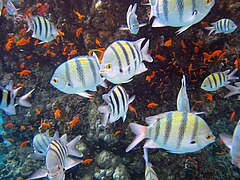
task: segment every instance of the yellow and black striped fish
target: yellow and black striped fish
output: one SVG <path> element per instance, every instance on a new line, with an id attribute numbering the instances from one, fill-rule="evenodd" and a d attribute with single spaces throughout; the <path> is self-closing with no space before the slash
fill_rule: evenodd
<path id="1" fill-rule="evenodd" d="M 36 15 L 38 16 L 31 16 L 27 17 L 28 27 L 28 28 L 27 32 L 31 30 L 33 31 L 32 37 L 40 40 L 41 41 L 40 44 L 42 43 L 49 42 L 55 39 L 59 32 L 59 31 L 50 21 L 43 17 Z"/>
<path id="2" fill-rule="evenodd" d="M 115 84 L 126 83 L 131 81 L 133 76 L 141 73 L 147 70 L 147 69 L 144 64 L 143 61 L 152 62 L 153 60 L 151 56 L 147 53 L 149 46 L 149 39 L 146 43 L 145 41 L 145 37 L 134 42 L 128 41 L 124 41 L 122 40 L 113 42 L 106 50 L 104 53 L 101 65 L 100 66 L 100 74 L 106 78 L 109 81 Z M 141 47 L 141 46 L 144 42 L 145 42 L 145 43 L 142 48 Z"/>
<path id="3" fill-rule="evenodd" d="M 225 85 L 230 83 L 229 80 L 232 80 L 239 79 L 239 77 L 233 75 L 237 72 L 237 69 L 235 69 L 235 70 L 228 75 L 228 73 L 231 71 L 229 70 L 222 72 L 216 72 L 211 74 L 205 78 L 201 86 L 202 89 L 206 91 L 215 91 L 219 89 Z"/>
<path id="4" fill-rule="evenodd" d="M 210 129 L 204 120 L 200 117 L 195 114 L 186 112 L 178 111 L 172 111 L 150 117 L 146 118 L 146 123 L 150 126 L 146 127 L 135 123 L 130 123 L 130 128 L 136 136 L 132 143 L 127 147 L 126 152 L 130 151 L 134 147 L 145 138 L 148 138 L 147 142 L 145 143 L 144 148 L 162 148 L 168 150 L 168 152 L 180 154 L 181 153 L 195 152 L 203 148 L 209 144 L 215 141 L 215 137 Z"/>

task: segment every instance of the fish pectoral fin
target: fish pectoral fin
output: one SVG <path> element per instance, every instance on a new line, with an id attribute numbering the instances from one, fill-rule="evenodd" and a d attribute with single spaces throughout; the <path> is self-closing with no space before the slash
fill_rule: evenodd
<path id="1" fill-rule="evenodd" d="M 148 24 L 146 23 L 141 23 L 140 25 L 139 23 L 139 28 L 142 27 L 146 26 Z"/>
<path id="2" fill-rule="evenodd" d="M 129 28 L 127 26 L 123 25 L 120 27 L 119 26 L 119 30 L 129 30 Z"/>
<path id="3" fill-rule="evenodd" d="M 221 133 L 219 136 L 220 136 L 220 138 L 228 148 L 232 149 L 232 136 L 230 135 Z"/>
<path id="4" fill-rule="evenodd" d="M 152 27 L 165 27 L 166 25 L 161 23 L 159 18 L 156 17 L 153 22 L 152 25 Z"/>
<path id="5" fill-rule="evenodd" d="M 16 111 L 15 106 L 9 105 L 9 106 L 5 108 L 1 108 L 9 115 L 15 115 L 16 113 Z"/>
<path id="6" fill-rule="evenodd" d="M 96 86 L 90 88 L 87 90 L 93 91 L 97 91 L 97 90 Z"/>
<path id="7" fill-rule="evenodd" d="M 46 169 L 40 169 L 38 170 L 34 173 L 28 178 L 27 179 L 27 180 L 36 179 L 40 178 L 47 177 L 48 174 Z"/>
<path id="8" fill-rule="evenodd" d="M 176 31 L 177 36 L 178 35 L 189 28 L 189 27 L 193 25 L 191 23 L 190 25 L 181 27 L 178 31 Z"/>
<path id="9" fill-rule="evenodd" d="M 77 92 L 76 94 L 81 96 L 84 97 L 88 98 L 92 98 L 92 95 L 84 91 L 82 92 Z"/>
<path id="10" fill-rule="evenodd" d="M 144 148 L 161 148 L 158 144 L 153 141 L 154 140 L 148 139 L 150 140 L 147 140 L 143 147 Z"/>
<path id="11" fill-rule="evenodd" d="M 74 158 L 67 157 L 64 169 L 67 170 L 83 162 L 81 161 L 83 160 Z"/>

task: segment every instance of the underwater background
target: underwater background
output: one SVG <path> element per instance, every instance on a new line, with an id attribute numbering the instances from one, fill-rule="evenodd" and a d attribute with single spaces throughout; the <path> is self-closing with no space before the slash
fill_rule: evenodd
<path id="1" fill-rule="evenodd" d="M 236 96 L 223 98 L 229 91 L 224 87 L 217 91 L 207 93 L 200 88 L 203 81 L 210 73 L 231 70 L 238 68 L 240 54 L 240 41 L 239 28 L 230 34 L 213 34 L 208 37 L 208 31 L 204 29 L 205 23 L 211 23 L 223 18 L 230 18 L 238 25 L 240 21 L 240 4 L 239 0 L 217 1 L 207 16 L 200 22 L 194 25 L 179 35 L 174 34 L 177 28 L 172 27 L 152 28 L 148 26 L 142 27 L 137 35 L 133 35 L 126 31 L 120 31 L 119 26 L 126 24 L 126 12 L 130 4 L 138 3 L 137 13 L 139 22 L 148 22 L 150 7 L 141 5 L 142 1 L 92 0 L 74 0 L 64 1 L 49 0 L 43 1 L 24 0 L 14 3 L 18 9 L 18 13 L 24 15 L 29 8 L 34 15 L 40 12 L 64 33 L 51 43 L 35 44 L 36 39 L 31 38 L 25 43 L 16 43 L 23 38 L 28 39 L 32 34 L 21 30 L 28 25 L 23 19 L 13 17 L 3 13 L 0 19 L 0 73 L 0 86 L 5 87 L 11 79 L 16 86 L 22 86 L 19 96 L 35 89 L 29 100 L 32 104 L 31 108 L 16 106 L 17 115 L 9 116 L 2 111 L 1 134 L 3 140 L 0 144 L 0 180 L 15 180 L 26 179 L 39 168 L 45 166 L 44 161 L 38 161 L 27 157 L 34 152 L 31 143 L 34 136 L 49 129 L 51 137 L 58 130 L 61 136 L 66 133 L 69 140 L 79 135 L 83 135 L 77 147 L 83 154 L 83 160 L 92 159 L 91 163 L 81 164 L 66 171 L 66 179 L 81 179 L 85 180 L 98 179 L 114 179 L 118 180 L 137 179 L 144 179 L 145 165 L 143 157 L 143 141 L 128 153 L 124 152 L 133 139 L 134 135 L 128 128 L 130 122 L 146 125 L 144 121 L 146 117 L 169 111 L 176 110 L 176 101 L 183 73 L 186 75 L 187 89 L 191 107 L 198 112 L 207 112 L 202 116 L 216 136 L 216 141 L 196 153 L 178 154 L 171 154 L 161 149 L 149 149 L 149 159 L 159 179 L 240 179 L 240 171 L 238 167 L 231 164 L 231 158 L 228 148 L 220 142 L 219 133 L 233 134 L 234 129 L 240 117 L 240 104 Z M 101 126 L 101 115 L 98 111 L 98 107 L 103 103 L 102 97 L 113 85 L 108 82 L 108 89 L 99 86 L 97 92 L 93 93 L 93 97 L 89 99 L 76 95 L 64 94 L 52 86 L 49 82 L 58 65 L 73 57 L 81 55 L 87 55 L 90 50 L 108 46 L 116 40 L 137 40 L 143 37 L 150 39 L 150 53 L 154 60 L 152 63 L 144 63 L 149 70 L 134 77 L 132 81 L 123 85 L 129 95 L 137 95 L 132 103 L 125 122 L 120 120 L 106 127 Z M 204 53 L 210 54 L 217 50 L 227 53 L 222 57 L 215 57 L 209 62 L 204 62 Z M 15 37 L 9 50 L 5 47 L 10 37 Z M 71 122 L 75 116 L 79 116 L 79 121 L 71 128 Z M 30 70 L 30 73 L 20 76 L 19 72 L 25 69 Z M 47 3 L 50 7 L 44 10 L 38 3 Z M 171 45 L 164 47 L 164 43 L 171 38 Z M 76 30 L 82 27 L 80 34 L 76 35 Z M 51 126 L 41 126 L 41 121 Z M 23 148 L 21 143 L 29 141 Z M 151 103 L 156 103 L 156 106 L 147 106 Z M 6 126 L 10 122 L 14 126 Z M 6 143 L 6 138 L 12 143 Z M 151 76 L 150 80 L 145 77 Z M 56 111 L 61 113 L 56 115 Z"/>

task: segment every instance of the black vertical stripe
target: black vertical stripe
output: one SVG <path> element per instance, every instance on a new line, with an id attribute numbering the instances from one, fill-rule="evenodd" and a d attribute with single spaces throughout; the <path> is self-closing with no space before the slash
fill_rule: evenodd
<path id="1" fill-rule="evenodd" d="M 112 91 L 113 96 L 116 103 L 117 108 L 116 106 L 117 110 L 117 115 L 121 114 L 120 113 L 120 103 L 117 95 L 115 91 L 116 90 Z M 114 107 L 114 104 L 113 105 Z"/>
<path id="2" fill-rule="evenodd" d="M 227 29 L 225 30 L 229 31 L 231 29 L 230 25 L 230 21 L 228 19 L 227 21 Z"/>
<path id="3" fill-rule="evenodd" d="M 171 112 L 169 113 L 167 113 L 166 125 L 164 139 L 164 144 L 166 144 L 169 138 L 171 130 L 172 122 L 173 119 L 172 116 L 173 113 Z"/>
<path id="4" fill-rule="evenodd" d="M 192 135 L 192 141 L 196 141 L 196 139 L 198 128 L 198 118 L 195 114 L 194 125 L 194 127 Z"/>
<path id="5" fill-rule="evenodd" d="M 71 85 L 72 85 L 70 75 L 69 62 L 65 62 L 65 70 L 66 68 L 65 73 L 67 80 L 67 82 Z"/>
<path id="6" fill-rule="evenodd" d="M 131 67 L 130 64 L 130 59 L 128 55 L 128 53 L 126 49 L 122 44 L 123 43 L 119 41 L 115 42 L 118 44 L 122 51 L 125 57 L 128 69 L 128 70 L 129 75 L 131 70 L 130 67 Z"/>
<path id="7" fill-rule="evenodd" d="M 227 81 L 227 77 L 226 77 L 225 73 L 220 72 L 222 73 L 221 74 L 223 77 L 223 81 L 226 82 Z"/>
<path id="8" fill-rule="evenodd" d="M 47 19 L 43 18 L 43 27 L 45 27 L 45 37 L 44 35 L 45 41 L 47 39 L 49 31 L 48 33 L 48 30 L 49 26 L 48 28 L 49 24 L 46 20 Z"/>
<path id="9" fill-rule="evenodd" d="M 157 141 L 159 137 L 158 137 L 160 133 L 160 125 L 161 123 L 159 117 L 158 119 L 155 126 L 155 137 L 153 138 L 155 142 Z"/>
<path id="10" fill-rule="evenodd" d="M 213 79 L 215 87 L 214 85 L 214 89 L 215 88 L 218 86 L 217 81 L 215 75 L 216 74 L 212 74 Z"/>
<path id="11" fill-rule="evenodd" d="M 224 24 L 223 27 L 224 28 L 223 31 L 227 31 L 227 19 L 222 20 L 224 21 L 223 24 Z"/>
<path id="12" fill-rule="evenodd" d="M 84 88 L 86 86 L 85 77 L 84 79 L 85 75 L 84 74 L 82 65 L 80 61 L 80 58 L 75 58 L 76 69 L 78 76 L 79 79 L 81 83 L 83 83 Z"/>
<path id="13" fill-rule="evenodd" d="M 220 31 L 223 32 L 223 21 L 220 21 Z"/>
<path id="14" fill-rule="evenodd" d="M 38 18 L 36 18 L 38 22 L 39 28 L 39 35 L 42 36 L 42 23 L 39 16 L 36 17 Z"/>
<path id="15" fill-rule="evenodd" d="M 37 140 L 36 143 L 36 150 L 40 153 L 44 153 L 39 151 L 40 150 L 44 151 L 45 149 L 45 153 L 46 152 L 48 145 L 47 146 L 43 143 L 44 144 L 40 143 L 40 140 Z M 41 137 L 41 139 L 42 139 L 42 138 Z"/>
<path id="16" fill-rule="evenodd" d="M 132 46 L 132 44 L 130 44 L 130 43 L 126 41 L 126 45 L 127 44 L 131 51 L 131 53 L 133 57 L 135 69 L 135 73 L 137 70 L 137 62 L 136 55 Z"/>
<path id="17" fill-rule="evenodd" d="M 186 112 L 182 112 L 182 116 L 181 123 L 179 130 L 178 138 L 177 147 L 178 149 L 181 145 L 181 143 L 184 137 L 184 134 L 186 129 L 188 117 L 188 113 Z"/>
<path id="18" fill-rule="evenodd" d="M 114 42 L 113 44 L 108 47 L 114 52 L 114 53 L 117 58 L 118 61 L 119 71 L 121 74 L 123 72 L 122 67 L 122 65 L 120 57 L 117 51 L 114 46 Z"/>
<path id="19" fill-rule="evenodd" d="M 212 83 L 210 79 L 210 78 L 211 77 L 207 78 L 208 82 L 209 82 L 210 88 L 213 88 Z"/>
<path id="20" fill-rule="evenodd" d="M 0 105 L 1 105 L 3 101 L 2 97 L 3 99 L 3 91 L 4 91 L 1 87 L 0 92 Z"/>
<path id="21" fill-rule="evenodd" d="M 139 68 L 139 64 L 142 63 L 143 58 L 142 60 L 142 58 L 140 49 L 139 49 L 134 45 L 133 45 L 135 50 L 137 53 L 137 61 L 135 61 L 139 63 L 137 65 L 136 63 L 136 68 Z"/>
<path id="22" fill-rule="evenodd" d="M 128 100 L 124 97 L 126 97 L 126 93 L 125 89 L 120 86 L 118 86 L 119 91 L 121 96 L 123 107 L 123 112 L 127 111 L 126 110 L 127 107 L 128 109 L 128 105 L 126 101 L 125 100 L 125 99 Z"/>
<path id="23" fill-rule="evenodd" d="M 91 71 L 94 79 L 94 83 L 97 84 L 97 76 L 98 78 L 97 72 L 95 66 L 96 63 L 92 61 L 95 61 L 91 58 L 87 58 L 90 65 Z"/>
<path id="24" fill-rule="evenodd" d="M 55 140 L 53 141 L 52 141 L 50 145 L 50 150 L 52 150 L 57 156 L 60 162 L 62 167 L 64 166 L 64 160 L 63 153 L 60 148 L 56 140 Z M 54 147 L 51 148 L 52 145 Z"/>
<path id="25" fill-rule="evenodd" d="M 224 82 L 223 81 L 222 77 L 220 73 L 217 73 L 217 74 L 219 78 L 220 86 L 223 85 Z"/>
<path id="26" fill-rule="evenodd" d="M 11 99 L 11 92 L 10 91 L 6 91 L 7 95 L 6 103 L 8 107 L 10 105 L 12 97 Z"/>
<path id="27" fill-rule="evenodd" d="M 182 22 L 184 7 L 183 0 L 177 0 L 177 5 L 179 16 L 179 21 Z"/>
<path id="28" fill-rule="evenodd" d="M 169 18 L 168 20 L 168 0 L 163 0 L 163 13 L 166 20 L 168 23 Z"/>
<path id="29" fill-rule="evenodd" d="M 115 117 L 116 111 L 113 101 L 112 96 L 109 96 L 110 103 L 112 108 L 112 113 L 111 111 L 113 117 L 114 115 Z"/>
<path id="30" fill-rule="evenodd" d="M 193 14 L 196 10 L 196 0 L 192 0 L 192 12 Z"/>

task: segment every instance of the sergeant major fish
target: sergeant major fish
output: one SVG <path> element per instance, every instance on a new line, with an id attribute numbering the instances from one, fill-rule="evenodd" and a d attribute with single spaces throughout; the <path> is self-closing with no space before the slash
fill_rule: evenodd
<path id="1" fill-rule="evenodd" d="M 239 169 L 240 167 L 240 120 L 239 120 L 236 127 L 235 128 L 233 135 L 234 136 L 232 136 L 225 134 L 220 134 L 220 137 L 223 142 L 224 142 L 227 147 L 231 149 L 230 153 L 231 155 L 232 161 L 231 159 L 232 164 L 236 165 L 236 167 L 237 165 Z"/>
<path id="2" fill-rule="evenodd" d="M 136 136 L 132 143 L 127 147 L 126 152 L 128 152 L 136 146 L 140 142 L 145 138 L 149 138 L 148 139 L 143 148 L 161 148 L 165 149 L 169 152 L 178 154 L 185 153 L 195 152 L 200 150 L 209 144 L 215 141 L 215 137 L 205 121 L 200 117 L 195 114 L 186 112 L 178 111 L 172 111 L 145 118 L 146 122 L 149 126 L 146 127 L 135 123 L 131 123 L 129 127 Z"/>
<path id="3" fill-rule="evenodd" d="M 107 105 L 103 105 L 98 108 L 98 110 L 102 113 L 104 113 L 103 124 L 105 127 L 109 121 L 109 123 L 112 123 L 116 121 L 120 118 L 122 117 L 124 123 L 128 109 L 128 105 L 135 99 L 135 95 L 130 98 L 126 91 L 122 86 L 118 85 L 116 85 L 106 94 L 102 95 L 103 100 L 107 103 Z"/>
<path id="4" fill-rule="evenodd" d="M 225 85 L 225 87 L 229 90 L 231 91 L 223 97 L 226 98 L 227 98 L 234 95 L 239 94 L 240 94 L 240 82 L 236 82 L 235 84 L 236 86 L 229 85 Z M 240 96 L 238 96 L 238 100 L 240 100 Z"/>
<path id="5" fill-rule="evenodd" d="M 34 16 L 29 15 L 29 17 L 27 17 L 28 27 L 28 28 L 27 32 L 31 30 L 33 31 L 32 37 L 40 40 L 41 41 L 39 44 L 47 42 L 49 42 L 55 39 L 59 32 L 59 31 L 50 21 L 43 17 L 38 15 Z"/>
<path id="6" fill-rule="evenodd" d="M 148 54 L 149 40 L 147 40 L 142 49 L 141 46 L 146 38 L 142 38 L 134 42 L 126 41 L 120 40 L 122 41 L 116 41 L 114 42 L 109 46 L 108 47 L 104 53 L 101 65 L 100 66 L 100 74 L 106 78 L 110 82 L 115 84 L 126 83 L 131 81 L 133 76 L 141 73 L 147 71 L 147 69 L 142 61 L 144 60 L 148 62 L 152 62 L 153 61 L 152 57 Z"/>
<path id="7" fill-rule="evenodd" d="M 147 23 L 139 24 L 138 20 L 137 19 L 136 11 L 137 7 L 137 3 L 136 3 L 132 6 L 131 4 L 129 7 L 126 15 L 127 23 L 127 27 L 125 26 L 118 28 L 121 30 L 131 30 L 129 31 L 133 34 L 137 34 L 139 30 L 139 28 L 144 26 L 148 24 Z"/>
<path id="8" fill-rule="evenodd" d="M 80 141 L 81 137 L 80 135 L 73 139 L 71 142 L 67 143 L 67 135 L 65 134 L 59 139 L 52 140 L 47 149 L 46 156 L 46 169 L 40 169 L 33 174 L 29 179 L 36 179 L 40 178 L 47 177 L 51 180 L 63 180 L 65 179 L 65 175 L 64 171 L 69 169 L 81 163 L 82 161 L 81 159 L 73 158 L 68 157 L 69 155 L 77 157 L 82 157 L 83 155 L 75 148 L 78 142 Z"/>
<path id="9" fill-rule="evenodd" d="M 100 84 L 105 87 L 106 87 L 106 85 L 101 77 L 99 73 L 100 67 L 98 60 L 98 58 L 94 52 L 92 56 L 79 56 L 71 59 L 65 62 L 58 66 L 53 75 L 50 81 L 50 82 L 54 87 L 63 92 L 69 94 L 77 94 L 84 97 L 90 98 L 91 94 L 87 93 L 86 90 L 95 91 L 97 91 L 96 86 L 100 85 Z"/>
<path id="10" fill-rule="evenodd" d="M 177 31 L 178 35 L 187 29 L 194 24 L 198 23 L 200 21 L 208 14 L 215 3 L 215 0 L 162 0 L 152 1 L 150 1 L 151 8 L 150 19 L 155 16 L 155 18 L 152 24 L 152 27 L 163 27 L 167 26 L 178 27 L 182 27 Z"/>
<path id="11" fill-rule="evenodd" d="M 201 86 L 202 89 L 206 91 L 215 91 L 219 89 L 225 85 L 230 83 L 229 80 L 233 80 L 238 79 L 240 78 L 233 75 L 237 72 L 237 69 L 235 69 L 235 70 L 228 75 L 228 74 L 230 71 L 231 70 L 227 70 L 223 72 L 216 72 L 211 74 L 205 78 Z"/>
<path id="12" fill-rule="evenodd" d="M 181 81 L 182 83 L 182 85 L 177 97 L 177 110 L 179 111 L 183 111 L 190 112 L 190 106 L 188 96 L 187 94 L 186 83 L 185 75 L 183 75 L 183 77 Z"/>
<path id="13" fill-rule="evenodd" d="M 237 28 L 237 26 L 232 20 L 228 19 L 224 19 L 226 18 L 222 19 L 221 19 L 216 22 L 210 24 L 213 25 L 209 27 L 205 27 L 205 29 L 210 31 L 209 34 L 210 35 L 213 31 L 216 35 L 218 33 L 222 33 L 226 34 L 231 33 Z"/>
<path id="14" fill-rule="evenodd" d="M 59 138 L 59 134 L 57 130 L 52 138 L 51 136 L 50 138 L 49 131 L 48 129 L 45 133 L 41 133 L 34 136 L 33 141 L 34 154 L 29 155 L 29 157 L 36 159 L 44 159 L 46 155 L 47 149 L 52 140 L 57 139 Z"/>
<path id="15" fill-rule="evenodd" d="M 21 89 L 21 87 L 16 88 L 18 89 L 13 89 L 13 83 L 11 80 L 8 85 L 4 88 L 0 88 L 0 109 L 2 109 L 6 113 L 9 115 L 15 115 L 16 113 L 15 107 L 18 105 L 24 106 L 27 107 L 31 107 L 31 104 L 26 100 L 34 90 L 34 89 L 29 92 L 26 94 L 22 96 L 18 99 L 16 99 L 16 95 L 17 95 L 19 89 Z"/>

